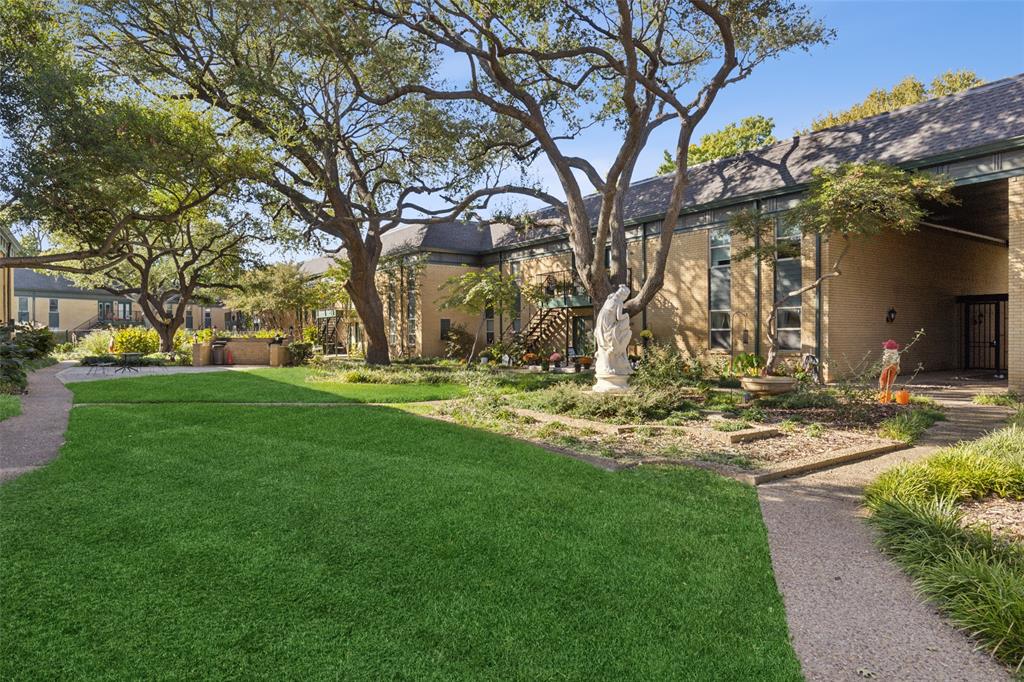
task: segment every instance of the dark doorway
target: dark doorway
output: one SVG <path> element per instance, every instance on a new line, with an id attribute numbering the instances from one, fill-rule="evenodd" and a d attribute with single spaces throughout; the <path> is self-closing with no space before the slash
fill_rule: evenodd
<path id="1" fill-rule="evenodd" d="M 963 369 L 993 370 L 998 373 L 1006 368 L 1008 356 L 1005 334 L 1008 295 L 1004 294 L 997 295 L 967 296 L 958 297 L 957 302 L 962 306 L 961 317 L 963 324 Z"/>

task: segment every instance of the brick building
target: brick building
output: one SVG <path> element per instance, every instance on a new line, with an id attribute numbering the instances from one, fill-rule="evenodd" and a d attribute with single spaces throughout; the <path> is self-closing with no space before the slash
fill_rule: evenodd
<path id="1" fill-rule="evenodd" d="M 816 355 L 828 379 L 848 372 L 889 337 L 906 342 L 921 328 L 926 333 L 906 357 L 905 368 L 922 364 L 926 370 L 962 369 L 1009 373 L 1011 386 L 1024 390 L 1024 74 L 957 94 L 791 139 L 746 154 L 693 166 L 684 209 L 675 230 L 664 287 L 651 304 L 633 319 L 634 341 L 645 328 L 659 341 L 672 342 L 694 354 L 720 359 L 741 352 L 765 353 L 764 318 L 775 293 L 812 280 L 830 263 L 830 244 L 778 232 L 776 239 L 787 244 L 774 264 L 732 258 L 741 245 L 725 229 L 729 215 L 746 207 L 779 214 L 799 201 L 814 168 L 848 162 L 878 161 L 906 168 L 944 174 L 954 181 L 959 206 L 936 207 L 916 232 L 906 235 L 888 234 L 855 242 L 844 263 L 843 274 L 778 313 L 785 356 Z M 443 281 L 470 268 L 496 266 L 525 282 L 545 284 L 552 297 L 537 310 L 524 306 L 517 316 L 487 320 L 487 337 L 497 339 L 518 331 L 548 347 L 564 349 L 589 333 L 592 323 L 591 301 L 576 280 L 571 255 L 564 233 L 554 227 L 518 233 L 507 226 L 462 223 L 443 225 L 409 225 L 385 234 L 385 253 L 394 272 L 380 282 L 389 332 L 395 354 L 434 356 L 441 352 L 443 330 L 460 323 L 472 332 L 479 320 L 437 307 Z M 633 184 L 626 202 L 631 286 L 641 283 L 653 256 L 671 178 L 656 177 Z M 337 325 L 342 343 L 356 347 L 362 342 L 356 322 Z M 314 272 L 326 262 L 308 264 Z"/>

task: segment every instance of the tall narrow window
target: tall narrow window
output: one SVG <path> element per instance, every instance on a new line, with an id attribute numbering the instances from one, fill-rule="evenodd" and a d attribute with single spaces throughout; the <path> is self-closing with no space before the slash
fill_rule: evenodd
<path id="1" fill-rule="evenodd" d="M 204 328 L 212 328 L 212 312 L 210 308 L 204 308 L 203 313 L 203 324 Z"/>
<path id="2" fill-rule="evenodd" d="M 495 317 L 493 308 L 488 307 L 485 312 L 485 341 L 488 345 L 494 343 L 495 339 Z"/>
<path id="3" fill-rule="evenodd" d="M 18 323 L 28 323 L 30 318 L 29 311 L 29 301 L 28 297 L 18 297 Z"/>
<path id="4" fill-rule="evenodd" d="M 190 330 L 194 328 L 194 324 L 193 313 L 191 306 L 186 308 L 184 319 L 185 328 Z"/>
<path id="5" fill-rule="evenodd" d="M 396 309 L 396 300 L 394 286 L 389 283 L 387 290 L 388 323 L 389 337 L 389 344 L 393 346 L 398 344 L 398 336 L 397 325 L 398 313 Z"/>
<path id="6" fill-rule="evenodd" d="M 406 291 L 407 301 L 406 305 L 407 337 L 407 345 L 411 348 L 415 348 L 417 337 L 416 329 L 417 325 L 417 304 L 416 273 L 415 268 L 411 267 L 407 270 L 406 287 Z"/>
<path id="7" fill-rule="evenodd" d="M 447 318 L 440 318 L 440 338 L 443 342 L 448 340 L 448 336 L 451 331 L 451 319 Z"/>
<path id="8" fill-rule="evenodd" d="M 48 305 L 48 327 L 51 329 L 58 329 L 60 324 L 59 315 L 59 301 L 55 298 L 50 298 Z"/>
<path id="9" fill-rule="evenodd" d="M 777 301 L 802 286 L 801 258 L 801 234 L 799 228 L 783 220 L 776 220 L 776 229 L 775 297 Z M 801 346 L 801 297 L 795 296 L 786 299 L 778 309 L 776 323 L 780 350 L 799 350 Z"/>
<path id="10" fill-rule="evenodd" d="M 710 348 L 727 350 L 731 349 L 731 238 L 728 229 L 716 229 L 709 232 L 709 330 Z"/>
<path id="11" fill-rule="evenodd" d="M 522 292 L 519 284 L 520 266 L 520 262 L 510 262 L 510 271 L 512 278 L 516 283 L 517 290 L 516 299 L 514 305 L 511 327 L 514 333 L 518 333 L 521 329 Z"/>

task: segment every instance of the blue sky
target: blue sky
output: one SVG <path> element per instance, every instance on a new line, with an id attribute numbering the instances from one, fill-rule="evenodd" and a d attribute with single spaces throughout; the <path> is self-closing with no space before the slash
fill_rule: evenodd
<path id="1" fill-rule="evenodd" d="M 841 110 L 862 99 L 874 88 L 890 87 L 909 74 L 925 82 L 948 69 L 971 69 L 988 81 L 1024 72 L 1024 1 L 937 1 L 918 2 L 849 0 L 838 2 L 810 2 L 813 12 L 839 33 L 833 43 L 806 53 L 797 51 L 760 67 L 748 79 L 722 91 L 698 130 L 695 138 L 748 115 L 761 114 L 775 119 L 777 137 L 788 137 L 824 112 Z M 665 148 L 672 146 L 675 131 L 665 128 L 650 143 L 637 166 L 636 179 L 653 175 Z M 578 152 L 597 161 L 609 147 L 593 134 L 577 147 Z M 544 180 L 550 177 L 547 169 L 537 168 Z"/>

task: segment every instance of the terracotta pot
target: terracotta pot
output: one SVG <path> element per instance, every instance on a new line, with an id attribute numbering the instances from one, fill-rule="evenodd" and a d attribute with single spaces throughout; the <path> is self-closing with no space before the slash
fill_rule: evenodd
<path id="1" fill-rule="evenodd" d="M 902 405 L 908 405 L 910 401 L 910 394 L 908 390 L 899 390 L 894 393 L 895 400 L 897 404 Z"/>
<path id="2" fill-rule="evenodd" d="M 740 382 L 742 388 L 757 397 L 783 394 L 793 391 L 797 385 L 797 381 L 794 377 L 776 376 L 759 376 L 757 377 L 741 377 Z"/>

